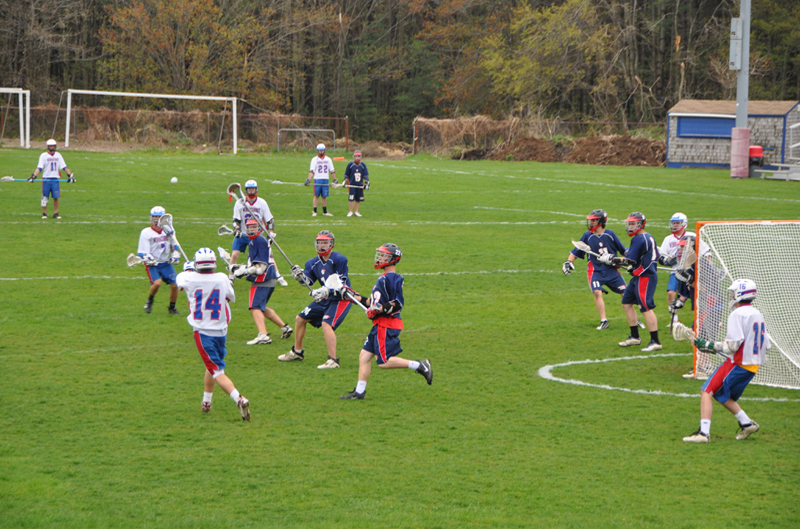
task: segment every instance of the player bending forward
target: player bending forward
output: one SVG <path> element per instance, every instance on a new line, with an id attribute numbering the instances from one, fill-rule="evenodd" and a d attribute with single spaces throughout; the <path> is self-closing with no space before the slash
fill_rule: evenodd
<path id="1" fill-rule="evenodd" d="M 738 400 L 764 360 L 764 356 L 771 346 L 766 329 L 764 317 L 752 304 L 756 296 L 756 284 L 748 279 L 737 279 L 728 289 L 731 293 L 730 307 L 734 310 L 728 315 L 726 339 L 722 342 L 712 342 L 698 337 L 693 342 L 701 351 L 721 353 L 728 357 L 701 387 L 701 414 L 700 429 L 692 435 L 683 438 L 684 442 L 703 443 L 710 443 L 710 428 L 713 408 L 712 396 L 716 400 L 735 416 L 739 424 L 736 440 L 743 440 L 759 430 L 759 425 L 750 419 L 738 404 Z"/>
<path id="2" fill-rule="evenodd" d="M 243 420 L 250 421 L 249 401 L 241 395 L 224 371 L 227 352 L 226 345 L 227 328 L 231 318 L 229 302 L 235 302 L 235 293 L 226 274 L 216 272 L 216 255 L 210 248 L 200 248 L 195 255 L 195 271 L 183 271 L 177 277 L 177 285 L 187 294 L 190 312 L 187 318 L 189 325 L 193 327 L 196 346 L 206 368 L 204 379 L 204 390 L 201 408 L 203 412 L 210 412 L 212 404 L 213 390 L 216 382 L 228 394 L 238 407 Z"/>
<path id="3" fill-rule="evenodd" d="M 269 319 L 281 329 L 281 339 L 285 339 L 292 335 L 293 329 L 283 321 L 275 311 L 267 306 L 275 287 L 278 276 L 271 248 L 271 241 L 262 236 L 262 230 L 258 218 L 247 215 L 245 222 L 245 230 L 249 243 L 249 257 L 247 265 L 232 265 L 231 270 L 236 278 L 246 277 L 252 283 L 249 299 L 249 308 L 258 332 L 256 338 L 247 342 L 247 345 L 270 344 L 271 340 L 265 325 L 265 319 Z"/>
<path id="4" fill-rule="evenodd" d="M 607 286 L 612 292 L 622 295 L 626 288 L 626 283 L 616 267 L 611 265 L 611 259 L 619 254 L 623 255 L 626 249 L 616 234 L 611 230 L 605 228 L 607 221 L 607 214 L 605 210 L 595 209 L 586 218 L 587 231 L 582 235 L 580 240 L 590 246 L 593 252 L 599 254 L 599 258 L 575 248 L 570 253 L 567 260 L 562 264 L 562 272 L 568 276 L 575 268 L 574 263 L 576 259 L 588 258 L 587 274 L 590 288 L 594 297 L 594 302 L 600 318 L 600 323 L 596 330 L 603 330 L 609 327 L 603 295 L 605 292 L 603 287 Z"/>
<path id="5" fill-rule="evenodd" d="M 303 342 L 307 324 L 322 329 L 328 353 L 328 357 L 325 363 L 317 367 L 321 369 L 334 369 L 340 367 L 336 349 L 337 339 L 335 331 L 342 324 L 350 309 L 351 303 L 343 298 L 341 293 L 331 293 L 324 283 L 332 275 L 337 274 L 345 286 L 350 286 L 348 275 L 348 259 L 339 252 L 333 252 L 335 238 L 331 231 L 325 230 L 319 232 L 315 240 L 315 246 L 318 256 L 307 261 L 303 270 L 296 264 L 291 269 L 294 278 L 301 284 L 309 287 L 317 281 L 323 286 L 309 293 L 315 300 L 296 316 L 295 337 L 295 344 L 288 353 L 279 356 L 279 360 L 285 362 L 304 359 Z"/>
<path id="6" fill-rule="evenodd" d="M 400 314 L 404 305 L 403 287 L 404 277 L 396 273 L 396 266 L 402 255 L 400 248 L 396 244 L 387 243 L 376 249 L 374 268 L 384 270 L 372 290 L 371 296 L 367 298 L 353 292 L 353 296 L 368 307 L 367 316 L 373 321 L 373 326 L 365 341 L 359 356 L 359 371 L 357 385 L 353 391 L 340 397 L 340 399 L 365 399 L 367 381 L 371 372 L 372 359 L 376 358 L 378 367 L 386 369 L 410 369 L 424 377 L 430 386 L 434 376 L 428 359 L 418 361 L 402 359 L 398 355 L 402 352 L 399 336 L 403 328 L 403 322 Z"/>

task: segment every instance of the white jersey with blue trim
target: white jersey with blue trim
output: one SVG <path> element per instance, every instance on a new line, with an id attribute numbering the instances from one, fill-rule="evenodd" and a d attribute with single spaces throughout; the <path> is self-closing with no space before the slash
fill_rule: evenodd
<path id="1" fill-rule="evenodd" d="M 178 288 L 186 292 L 189 304 L 189 314 L 186 321 L 197 331 L 212 336 L 224 336 L 227 332 L 228 325 L 231 319 L 230 302 L 235 302 L 235 294 L 231 283 L 226 274 L 222 273 L 203 273 L 189 271 L 178 274 L 176 281 Z"/>
<path id="2" fill-rule="evenodd" d="M 262 220 L 266 225 L 273 217 L 267 202 L 258 196 L 254 201 L 248 200 L 248 204 L 250 207 Z M 249 211 L 244 206 L 241 199 L 236 201 L 234 206 L 233 217 L 234 221 L 241 224 L 249 213 Z M 242 231 L 244 232 L 244 226 Z"/>
<path id="3" fill-rule="evenodd" d="M 137 253 L 141 256 L 148 254 L 152 255 L 159 263 L 168 261 L 173 250 L 169 237 L 165 233 L 156 231 L 151 227 L 147 227 L 141 231 Z"/>
<path id="4" fill-rule="evenodd" d="M 58 179 L 60 176 L 60 171 L 67 168 L 67 165 L 62 156 L 59 152 L 52 153 L 48 152 L 45 152 L 40 155 L 37 167 L 40 171 L 43 179 Z"/>
<path id="5" fill-rule="evenodd" d="M 764 316 L 752 305 L 746 304 L 738 307 L 728 316 L 726 342 L 742 342 L 738 350 L 733 354 L 733 362 L 738 365 L 759 365 L 763 364 L 767 350 L 771 348 L 769 337 L 766 331 Z"/>
<path id="6" fill-rule="evenodd" d="M 322 158 L 315 156 L 311 161 L 310 170 L 314 175 L 314 182 L 320 184 L 327 184 L 329 179 L 329 174 L 336 172 L 331 158 L 326 155 Z"/>

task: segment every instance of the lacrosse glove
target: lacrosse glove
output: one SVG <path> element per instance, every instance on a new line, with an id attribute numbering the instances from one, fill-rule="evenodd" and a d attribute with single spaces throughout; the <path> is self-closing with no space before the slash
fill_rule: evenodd
<path id="1" fill-rule="evenodd" d="M 180 260 L 180 256 L 181 254 L 177 251 L 173 251 L 169 260 L 169 264 L 178 264 Z"/>
<path id="2" fill-rule="evenodd" d="M 378 316 L 383 313 L 382 306 L 379 304 L 377 304 L 367 310 L 366 313 L 367 317 L 371 320 L 373 320 Z"/>
<path id="3" fill-rule="evenodd" d="M 75 183 L 76 181 L 75 177 L 74 172 L 68 175 L 68 183 Z"/>
<path id="4" fill-rule="evenodd" d="M 168 236 L 174 235 L 175 231 L 172 227 L 168 225 L 163 225 L 162 228 L 163 233 Z"/>
<path id="5" fill-rule="evenodd" d="M 304 186 L 310 186 L 311 182 L 310 178 L 306 178 L 305 183 L 304 181 Z"/>
<path id="6" fill-rule="evenodd" d="M 249 270 L 247 266 L 243 265 L 235 265 L 231 268 L 233 268 L 233 273 L 236 278 L 240 278 L 245 276 L 248 275 Z"/>
<path id="7" fill-rule="evenodd" d="M 715 352 L 714 346 L 714 342 L 700 338 L 695 338 L 692 342 L 696 347 L 702 351 L 711 353 Z"/>
<path id="8" fill-rule="evenodd" d="M 660 255 L 658 259 L 658 263 L 663 266 L 671 266 L 677 261 L 676 257 L 663 254 L 661 255 Z"/>
<path id="9" fill-rule="evenodd" d="M 364 183 L 364 190 L 369 190 L 370 184 L 368 180 L 367 179 Z"/>
<path id="10" fill-rule="evenodd" d="M 575 268 L 574 264 L 571 261 L 567 260 L 562 264 L 562 272 L 567 276 L 571 274 L 571 273 Z"/>
<path id="11" fill-rule="evenodd" d="M 241 228 L 240 224 L 236 223 L 234 223 L 234 235 L 233 233 L 234 238 L 241 238 L 242 234 L 241 232 Z"/>
<path id="12" fill-rule="evenodd" d="M 28 182 L 33 182 L 36 178 L 35 174 L 32 173 L 28 179 L 27 178 Z"/>
<path id="13" fill-rule="evenodd" d="M 315 302 L 320 302 L 326 299 L 330 293 L 330 290 L 325 286 L 310 291 L 309 295 L 312 296 Z"/>
<path id="14" fill-rule="evenodd" d="M 692 283 L 694 279 L 694 275 L 691 269 L 686 269 L 682 270 L 678 270 L 675 274 L 677 279 L 681 282 L 688 285 Z"/>
<path id="15" fill-rule="evenodd" d="M 609 254 L 604 254 L 597 258 L 598 262 L 605 265 L 610 266 L 612 265 L 612 262 L 613 256 Z"/>
<path id="16" fill-rule="evenodd" d="M 668 309 L 671 314 L 675 314 L 678 310 L 684 307 L 685 303 L 685 301 L 681 301 L 679 298 L 675 300 L 670 304 Z"/>

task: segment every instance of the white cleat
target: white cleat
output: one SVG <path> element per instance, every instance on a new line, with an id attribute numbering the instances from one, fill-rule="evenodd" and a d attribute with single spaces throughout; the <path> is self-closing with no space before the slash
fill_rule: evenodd
<path id="1" fill-rule="evenodd" d="M 289 338 L 292 334 L 293 333 L 293 329 L 287 324 L 285 326 L 281 328 L 281 335 L 280 339 L 285 339 Z"/>
<path id="2" fill-rule="evenodd" d="M 248 345 L 267 344 L 271 344 L 272 341 L 268 334 L 259 334 L 252 340 L 245 343 Z"/>
<path id="3" fill-rule="evenodd" d="M 641 349 L 641 351 L 645 352 L 649 352 L 662 350 L 662 344 L 658 343 L 654 341 L 651 341 L 647 346 Z"/>
<path id="4" fill-rule="evenodd" d="M 362 217 L 362 216 L 359 212 L 355 212 L 354 215 L 357 217 Z"/>
<path id="5" fill-rule="evenodd" d="M 353 216 L 353 212 L 348 212 L 347 217 L 351 217 Z"/>
<path id="6" fill-rule="evenodd" d="M 312 213 L 312 217 L 316 217 L 317 216 L 317 212 L 315 211 L 313 212 Z"/>
<path id="7" fill-rule="evenodd" d="M 241 395 L 240 396 L 237 402 L 237 406 L 239 409 L 243 420 L 248 421 L 250 420 L 249 401 Z"/>
<path id="8" fill-rule="evenodd" d="M 323 216 L 327 216 L 332 217 L 333 215 L 333 214 L 329 212 L 325 212 L 324 211 Z"/>
<path id="9" fill-rule="evenodd" d="M 695 371 L 693 370 L 689 371 L 689 372 L 682 375 L 682 378 L 687 379 L 695 379 Z"/>
<path id="10" fill-rule="evenodd" d="M 280 275 L 277 279 L 278 284 L 284 287 L 287 287 L 288 285 L 287 281 L 281 276 Z"/>
<path id="11" fill-rule="evenodd" d="M 607 320 L 601 320 L 601 321 L 598 327 L 596 327 L 596 330 L 604 330 L 608 328 L 609 326 L 609 321 Z"/>
<path id="12" fill-rule="evenodd" d="M 646 328 L 645 324 L 640 321 L 637 320 L 637 324 L 639 328 L 644 329 Z"/>
<path id="13" fill-rule="evenodd" d="M 201 411 L 205 413 L 211 412 L 210 411 L 212 406 L 212 402 L 203 401 L 201 407 Z"/>
<path id="14" fill-rule="evenodd" d="M 619 342 L 619 346 L 623 347 L 636 346 L 641 344 L 641 339 L 639 338 L 634 338 L 630 335 L 625 341 Z"/>
<path id="15" fill-rule="evenodd" d="M 287 362 L 297 360 L 304 360 L 304 350 L 297 352 L 292 345 L 291 350 L 287 353 L 279 356 L 278 359 L 283 362 Z"/>
<path id="16" fill-rule="evenodd" d="M 333 369 L 338 368 L 340 367 L 339 360 L 338 358 L 334 359 L 329 356 L 325 363 L 321 365 L 318 366 L 318 369 Z"/>
<path id="17" fill-rule="evenodd" d="M 683 442 L 698 443 L 710 443 L 710 435 L 704 434 L 699 430 L 698 431 L 689 436 L 683 438 Z"/>
<path id="18" fill-rule="evenodd" d="M 759 425 L 755 421 L 751 421 L 752 422 L 746 425 L 739 424 L 740 428 L 736 436 L 736 440 L 742 440 L 746 439 L 753 433 L 757 432 L 759 429 Z"/>

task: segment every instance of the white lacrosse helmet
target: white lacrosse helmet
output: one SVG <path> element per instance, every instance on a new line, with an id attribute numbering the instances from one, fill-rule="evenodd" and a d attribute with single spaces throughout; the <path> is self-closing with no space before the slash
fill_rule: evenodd
<path id="1" fill-rule="evenodd" d="M 210 270 L 212 271 L 216 269 L 216 254 L 209 248 L 205 247 L 198 249 L 194 256 L 195 268 L 197 271 Z"/>
<path id="2" fill-rule="evenodd" d="M 56 140 L 51 138 L 46 141 L 46 145 L 48 148 L 52 146 L 52 147 L 56 147 L 57 145 L 57 144 Z"/>
<path id="3" fill-rule="evenodd" d="M 756 296 L 756 285 L 754 281 L 747 279 L 736 279 L 727 290 L 731 292 L 731 300 L 729 305 L 731 309 L 739 302 L 752 302 Z"/>
<path id="4" fill-rule="evenodd" d="M 321 143 L 317 145 L 316 149 L 318 152 L 321 151 L 325 151 L 326 149 L 326 148 L 325 144 Z"/>
<path id="5" fill-rule="evenodd" d="M 195 271 L 195 262 L 193 261 L 186 261 L 183 266 L 183 270 L 184 272 L 189 271 Z"/>
<path id="6" fill-rule="evenodd" d="M 157 224 L 159 219 L 167 213 L 164 208 L 160 206 L 155 206 L 150 210 L 150 214 L 151 220 L 153 224 Z"/>
<path id="7" fill-rule="evenodd" d="M 688 223 L 688 219 L 686 215 L 680 212 L 675 212 L 670 220 L 670 231 L 674 234 L 678 234 L 685 230 Z"/>
<path id="8" fill-rule="evenodd" d="M 245 186 L 245 191 L 247 192 L 248 196 L 253 196 L 256 194 L 255 193 L 252 195 L 247 191 L 254 188 L 257 193 L 258 187 L 258 185 L 256 181 L 251 179 L 246 182 L 244 188 Z"/>

